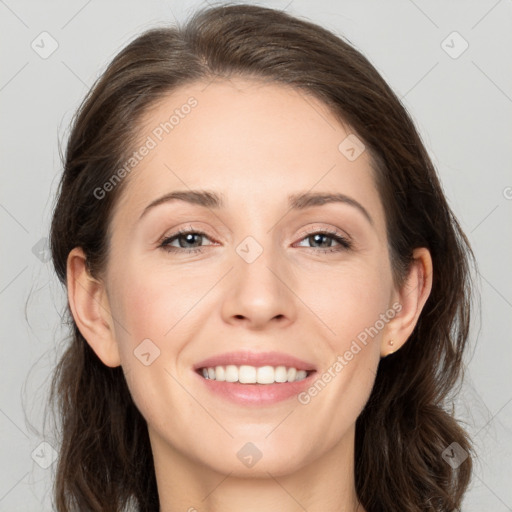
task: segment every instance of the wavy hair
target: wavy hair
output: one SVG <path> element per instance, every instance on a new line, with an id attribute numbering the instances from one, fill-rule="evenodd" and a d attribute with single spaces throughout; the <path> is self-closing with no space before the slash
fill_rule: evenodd
<path id="1" fill-rule="evenodd" d="M 463 375 L 463 355 L 468 336 L 471 304 L 471 262 L 475 260 L 468 242 L 446 200 L 435 169 L 407 111 L 371 63 L 347 41 L 320 26 L 277 10 L 251 5 L 222 5 L 199 10 L 183 25 L 149 29 L 120 51 L 95 83 L 75 114 L 65 153 L 63 171 L 51 225 L 51 252 L 56 273 L 65 286 L 67 257 L 74 246 L 83 248 L 91 275 L 102 276 L 109 249 L 109 227 L 113 209 L 123 191 L 125 179 L 99 202 L 94 193 L 132 155 L 143 115 L 173 90 L 194 82 L 236 76 L 258 79 L 291 86 L 321 100 L 341 123 L 350 125 L 369 151 L 380 196 L 385 207 L 388 245 L 395 284 L 403 283 L 415 247 L 427 247 L 433 259 L 433 288 L 411 337 L 400 350 L 380 361 L 372 393 L 356 424 L 355 453 L 355 476 L 357 495 L 367 512 L 447 512 L 459 508 L 472 474 L 471 455 L 455 470 L 442 458 L 443 451 L 456 441 L 469 455 L 473 450 L 469 437 L 450 410 L 450 394 Z M 68 307 L 67 314 L 72 333 L 53 376 L 50 400 L 61 422 L 61 442 L 54 486 L 54 498 L 58 512 L 82 511 L 117 512 L 133 507 L 142 512 L 158 512 L 159 504 L 153 460 L 146 423 L 131 398 L 121 367 L 108 368 L 96 356 L 76 326 Z"/>

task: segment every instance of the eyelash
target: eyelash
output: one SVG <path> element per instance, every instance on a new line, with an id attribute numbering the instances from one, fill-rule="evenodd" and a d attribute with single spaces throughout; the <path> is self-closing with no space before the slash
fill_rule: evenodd
<path id="1" fill-rule="evenodd" d="M 315 235 L 324 235 L 331 238 L 339 244 L 338 246 L 327 248 L 309 248 L 316 252 L 327 253 L 335 253 L 352 249 L 352 242 L 335 231 L 324 230 L 301 233 L 301 241 Z M 203 248 L 202 247 L 194 248 L 181 248 L 170 246 L 169 244 L 179 238 L 180 236 L 190 234 L 196 234 L 205 237 L 209 239 L 208 235 L 201 231 L 189 229 L 181 229 L 172 235 L 161 240 L 158 247 L 161 248 L 170 253 L 184 252 L 187 253 L 194 253 L 201 252 Z"/>

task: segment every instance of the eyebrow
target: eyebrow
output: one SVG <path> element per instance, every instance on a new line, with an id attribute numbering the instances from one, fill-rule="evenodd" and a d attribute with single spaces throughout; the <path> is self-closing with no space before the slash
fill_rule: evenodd
<path id="1" fill-rule="evenodd" d="M 289 209 L 296 210 L 301 210 L 330 203 L 341 203 L 346 204 L 355 208 L 365 217 L 372 226 L 374 225 L 373 219 L 365 208 L 356 200 L 346 195 L 339 193 L 321 193 L 304 192 L 288 196 L 288 201 Z M 225 204 L 221 195 L 213 191 L 201 190 L 190 190 L 186 191 L 174 191 L 166 194 L 158 198 L 147 205 L 141 215 L 139 220 L 150 210 L 162 204 L 174 201 L 179 200 L 211 209 L 217 210 L 223 208 Z"/>

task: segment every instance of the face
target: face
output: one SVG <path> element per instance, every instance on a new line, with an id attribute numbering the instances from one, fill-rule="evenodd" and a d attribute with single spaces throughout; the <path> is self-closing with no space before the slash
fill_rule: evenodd
<path id="1" fill-rule="evenodd" d="M 112 219 L 110 251 L 105 280 L 110 310 L 115 322 L 115 340 L 133 399 L 147 421 L 153 450 L 224 473 L 281 475 L 339 450 L 353 432 L 354 425 L 370 394 L 396 297 L 387 247 L 384 210 L 376 187 L 368 153 L 346 138 L 349 134 L 321 102 L 285 86 L 238 79 L 189 85 L 172 93 L 145 116 L 141 141 L 148 149 L 130 173 Z M 298 358 L 316 372 L 297 384 L 239 384 L 208 381 L 195 370 L 206 358 L 239 351 L 256 354 L 275 352 Z M 210 192 L 208 203 L 167 196 L 177 192 Z M 341 201 L 298 200 L 302 194 L 338 194 Z M 245 398 L 227 396 L 220 388 L 246 387 Z M 252 468 L 241 462 L 244 454 L 255 455 L 259 450 L 262 459 Z M 279 366 L 279 354 L 270 366 Z"/>

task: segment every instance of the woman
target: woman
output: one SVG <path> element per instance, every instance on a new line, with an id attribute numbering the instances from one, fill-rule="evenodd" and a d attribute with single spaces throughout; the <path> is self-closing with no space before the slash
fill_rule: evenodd
<path id="1" fill-rule="evenodd" d="M 55 489 L 57 510 L 142 511 L 328 510 L 349 512 L 452 511 L 460 506 L 471 475 L 470 439 L 449 411 L 448 395 L 460 377 L 470 315 L 470 247 L 444 197 L 436 172 L 406 110 L 367 59 L 343 40 L 316 25 L 268 8 L 241 5 L 209 8 L 197 13 L 184 27 L 153 29 L 137 38 L 116 56 L 78 110 L 68 144 L 63 175 L 52 223 L 51 243 L 55 270 L 68 291 L 72 338 L 55 374 L 52 398 L 60 407 L 62 439 Z"/>

